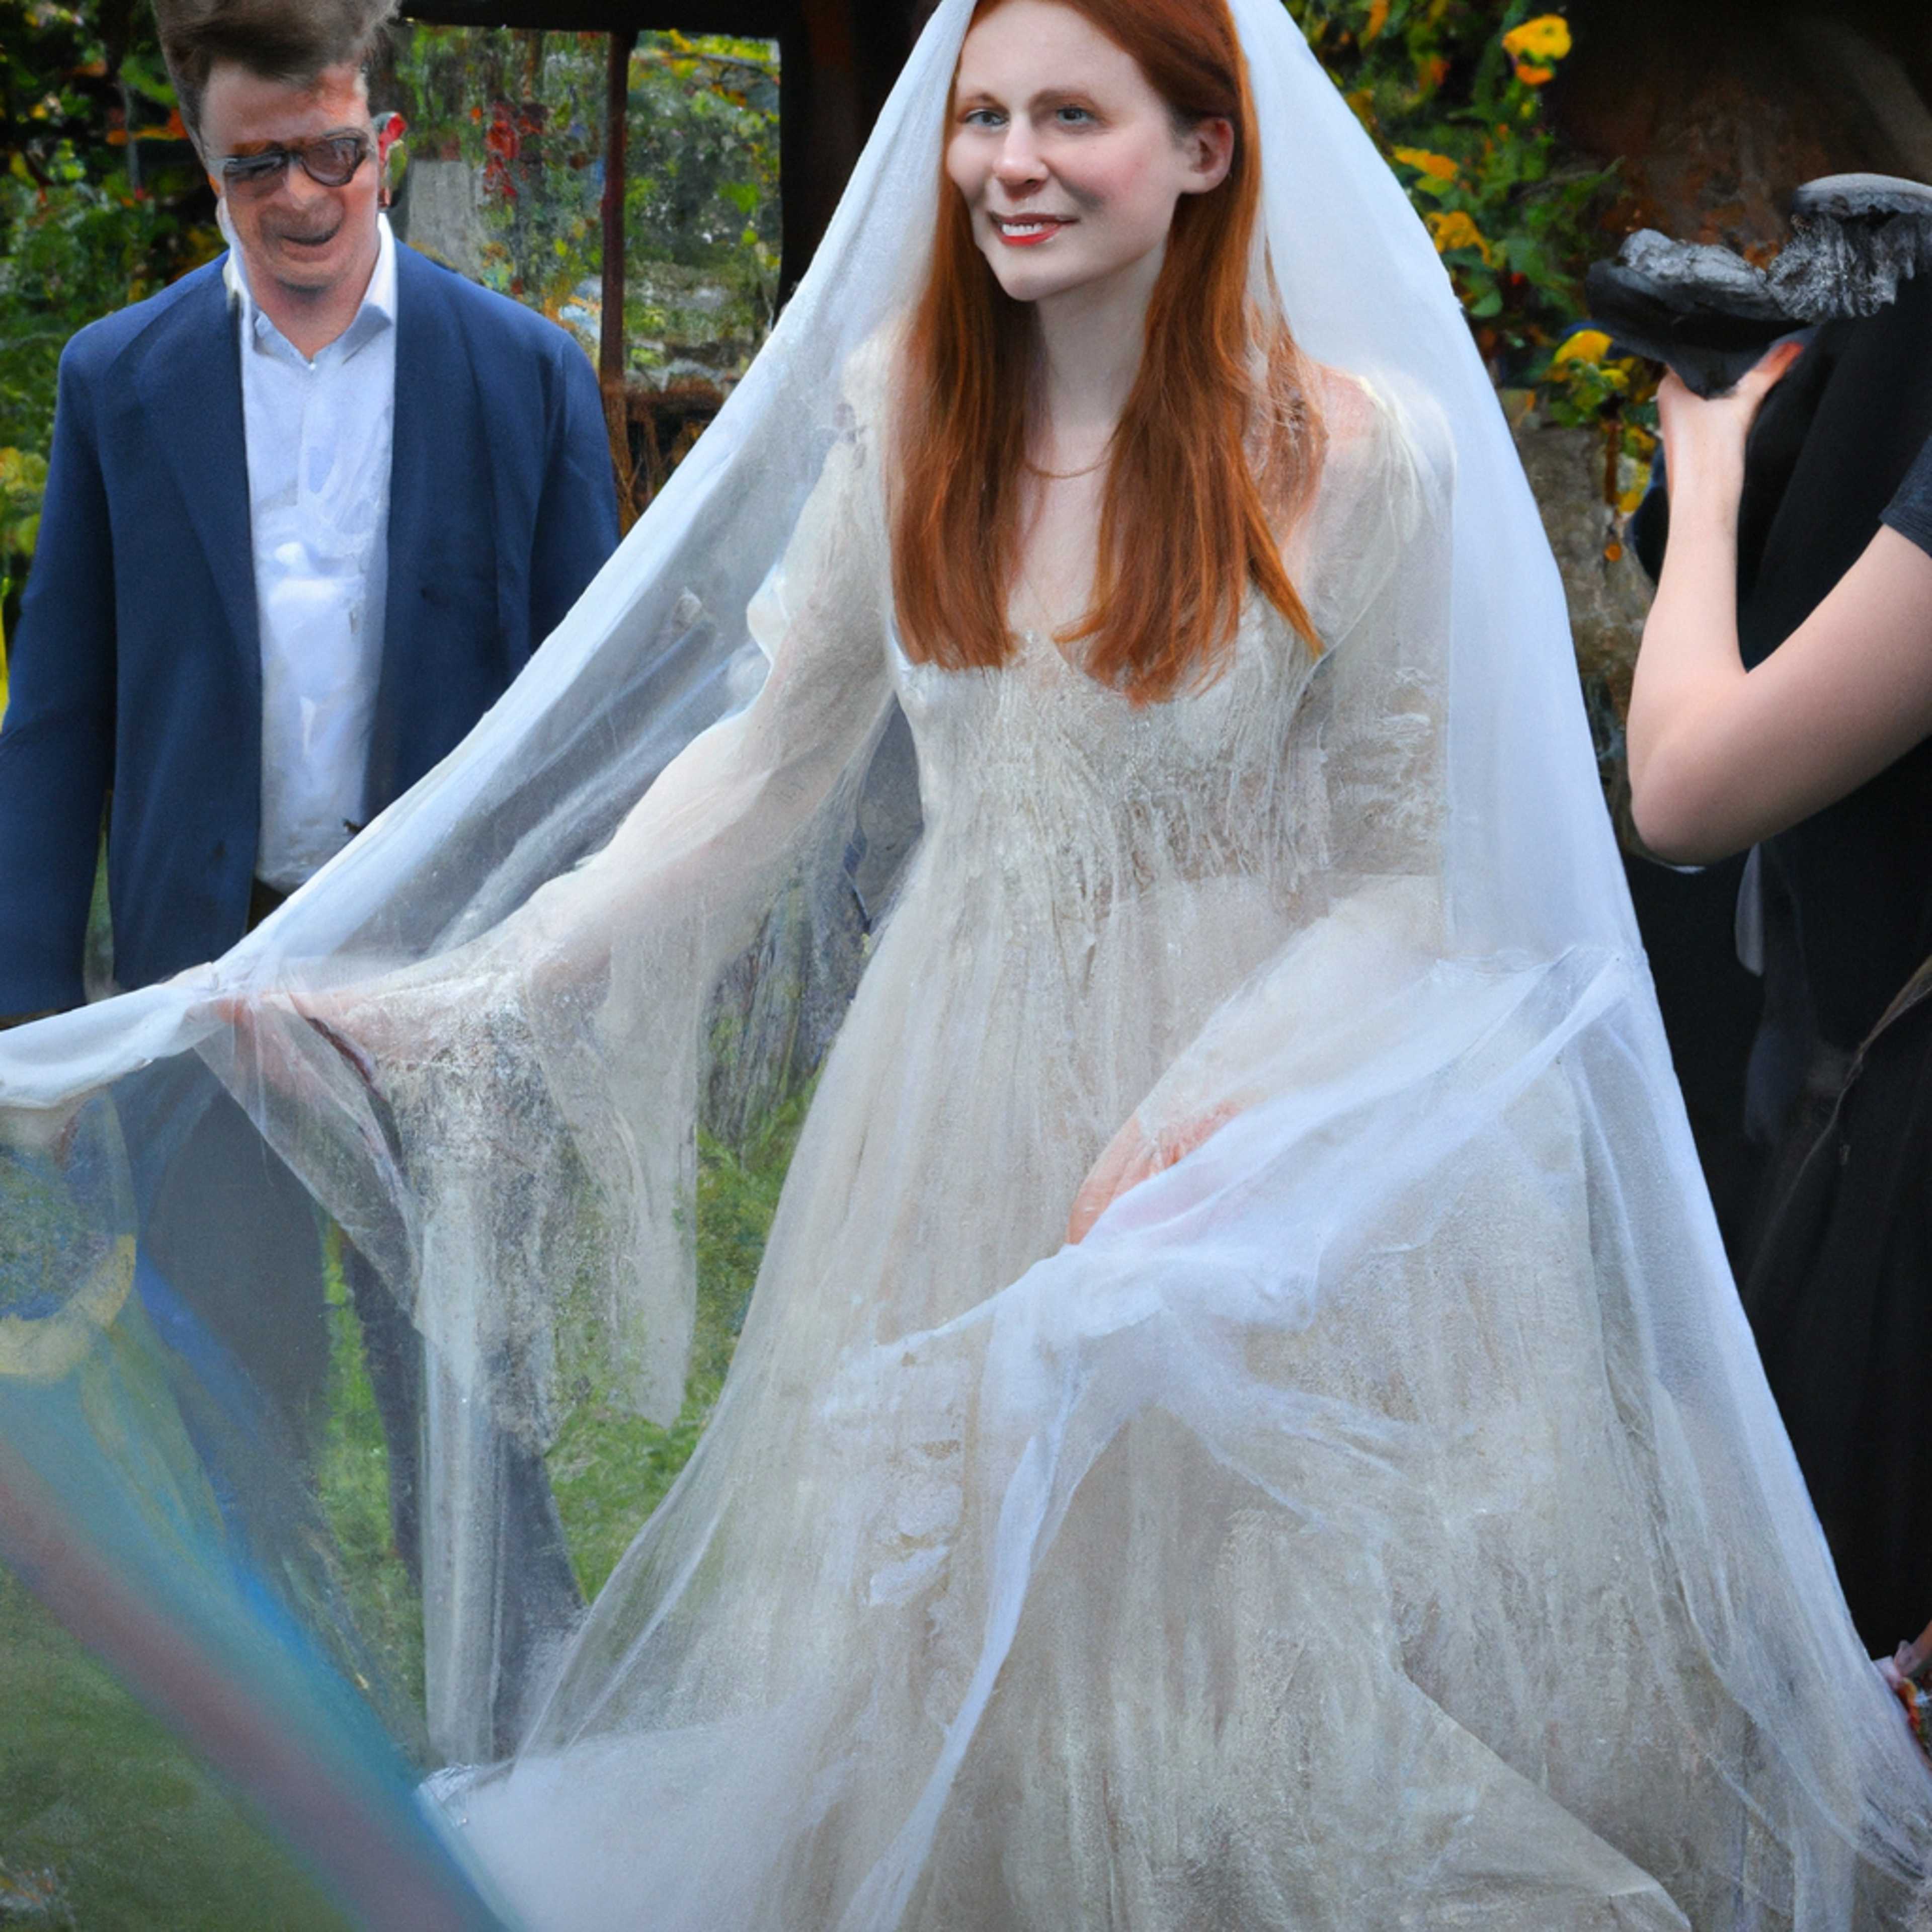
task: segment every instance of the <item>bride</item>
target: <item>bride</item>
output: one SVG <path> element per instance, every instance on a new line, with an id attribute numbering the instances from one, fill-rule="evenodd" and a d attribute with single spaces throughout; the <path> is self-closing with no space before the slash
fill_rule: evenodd
<path id="1" fill-rule="evenodd" d="M 0 1042 L 14 1131 L 165 1054 L 198 1051 L 411 1302 L 440 1365 L 430 1396 L 429 1706 L 437 1742 L 473 1758 L 514 1587 L 493 1532 L 490 1430 L 544 1442 L 594 1358 L 647 1414 L 674 1412 L 690 1336 L 690 1138 L 711 988 L 776 901 L 826 925 L 848 892 L 851 821 L 895 706 L 910 726 L 922 826 L 818 1085 L 722 1397 L 690 1463 L 561 1651 L 514 1758 L 438 1780 L 448 1814 L 491 1882 L 531 1925 L 580 1928 L 1853 1928 L 1909 1923 L 1932 1792 L 1852 1631 L 1725 1275 L 1598 796 L 1550 558 L 1480 366 L 1426 236 L 1279 8 L 1251 0 L 945 0 L 901 81 L 812 273 L 737 396 L 619 557 L 471 744 L 228 962 L 132 1002 L 124 1027 L 80 1016 Z M 0 1438 L 25 1454 L 31 1406 L 0 1379 Z"/>

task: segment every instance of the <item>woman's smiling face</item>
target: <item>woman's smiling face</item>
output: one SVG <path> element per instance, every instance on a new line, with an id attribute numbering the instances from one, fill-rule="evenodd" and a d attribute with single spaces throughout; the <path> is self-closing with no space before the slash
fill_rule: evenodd
<path id="1" fill-rule="evenodd" d="M 975 239 L 1008 296 L 1031 302 L 1087 286 L 1157 272 L 1178 197 L 1216 187 L 1227 172 L 1233 134 L 1226 121 L 1208 119 L 1184 130 L 1133 57 L 1072 8 L 1054 0 L 1007 0 L 974 23 L 964 42 L 954 88 L 945 166 L 969 210 Z"/>

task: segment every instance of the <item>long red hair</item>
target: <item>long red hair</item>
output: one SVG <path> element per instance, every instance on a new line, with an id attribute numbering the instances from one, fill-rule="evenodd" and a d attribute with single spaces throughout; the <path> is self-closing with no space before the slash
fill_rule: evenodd
<path id="1" fill-rule="evenodd" d="M 1316 649 L 1312 624 L 1281 560 L 1280 536 L 1318 475 L 1322 439 L 1308 374 L 1269 286 L 1262 308 L 1248 286 L 1261 184 L 1246 66 L 1226 0 L 1063 0 L 1131 55 L 1180 123 L 1224 117 L 1236 136 L 1228 175 L 1214 190 L 1180 198 L 1147 316 L 1142 362 L 1112 443 L 1091 608 L 1058 641 L 1085 643 L 1085 669 L 1139 702 L 1159 701 L 1215 676 L 1230 646 L 1251 584 Z M 940 214 L 931 266 L 903 343 L 892 510 L 893 584 L 900 630 L 910 655 L 954 670 L 1000 666 L 1012 648 L 1006 610 L 1016 560 L 1036 338 L 1029 307 L 1006 296 L 975 243 L 965 201 L 944 175 Z M 982 0 L 976 20 L 1002 3 Z"/>

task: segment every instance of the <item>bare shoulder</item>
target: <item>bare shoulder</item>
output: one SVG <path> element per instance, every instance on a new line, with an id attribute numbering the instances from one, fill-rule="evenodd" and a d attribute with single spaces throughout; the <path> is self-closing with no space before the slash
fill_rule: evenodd
<path id="1" fill-rule="evenodd" d="M 882 424 L 888 416 L 890 398 L 904 380 L 902 362 L 909 321 L 902 311 L 891 314 L 854 346 L 842 362 L 838 378 L 838 392 L 843 404 L 861 426 Z"/>
<path id="2" fill-rule="evenodd" d="M 1433 397 L 1410 386 L 1399 386 L 1318 364 L 1318 390 L 1324 428 L 1324 482 L 1340 494 L 1375 481 L 1397 498 L 1445 500 L 1452 494 L 1456 460 L 1454 440 L 1447 417 Z"/>
<path id="3" fill-rule="evenodd" d="M 1371 441 L 1380 434 L 1382 417 L 1374 392 L 1364 379 L 1329 364 L 1312 362 L 1312 390 L 1327 442 L 1330 451 Z"/>
<path id="4" fill-rule="evenodd" d="M 1304 386 L 1318 436 L 1318 467 L 1297 514 L 1288 521 L 1283 550 L 1292 572 L 1346 576 L 1352 559 L 1414 538 L 1426 522 L 1445 518 L 1453 490 L 1454 452 L 1441 411 L 1427 395 L 1412 395 L 1376 377 L 1312 362 L 1305 364 Z"/>

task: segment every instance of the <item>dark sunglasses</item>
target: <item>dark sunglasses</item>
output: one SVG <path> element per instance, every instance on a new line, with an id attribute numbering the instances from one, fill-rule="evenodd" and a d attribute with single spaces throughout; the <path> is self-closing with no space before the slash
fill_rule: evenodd
<path id="1" fill-rule="evenodd" d="M 220 165 L 226 188 L 251 194 L 269 193 L 284 180 L 290 163 L 295 162 L 317 184 L 332 188 L 346 187 L 372 152 L 375 145 L 369 136 L 360 131 L 347 131 L 287 147 L 273 146 L 253 154 L 226 157 Z"/>

